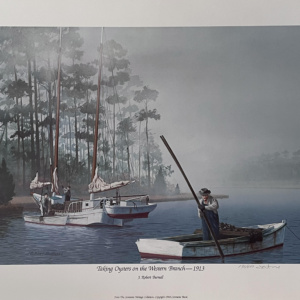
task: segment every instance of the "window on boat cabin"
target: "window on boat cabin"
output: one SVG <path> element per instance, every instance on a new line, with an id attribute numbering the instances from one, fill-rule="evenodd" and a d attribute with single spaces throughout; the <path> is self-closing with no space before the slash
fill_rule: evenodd
<path id="1" fill-rule="evenodd" d="M 89 206 L 88 202 L 87 204 L 86 202 L 85 206 Z"/>

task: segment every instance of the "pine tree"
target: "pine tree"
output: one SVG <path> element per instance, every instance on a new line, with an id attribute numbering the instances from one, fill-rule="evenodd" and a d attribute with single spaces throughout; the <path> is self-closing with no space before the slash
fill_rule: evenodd
<path id="1" fill-rule="evenodd" d="M 167 185 L 164 177 L 162 167 L 160 167 L 157 175 L 156 176 L 153 187 L 156 194 L 160 194 L 162 195 L 166 194 L 167 189 Z"/>
<path id="2" fill-rule="evenodd" d="M 180 189 L 178 183 L 175 188 L 175 194 L 178 195 L 180 194 Z"/>
<path id="3" fill-rule="evenodd" d="M 15 194 L 14 192 L 15 186 L 12 174 L 11 174 L 7 168 L 5 159 L 3 157 L 2 161 L 2 165 L 0 168 L 0 205 L 7 205 L 10 200 L 12 200 L 12 199 Z"/>

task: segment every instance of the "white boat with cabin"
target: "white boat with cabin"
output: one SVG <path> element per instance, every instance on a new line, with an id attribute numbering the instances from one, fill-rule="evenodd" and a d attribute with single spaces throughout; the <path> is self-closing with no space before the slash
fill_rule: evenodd
<path id="1" fill-rule="evenodd" d="M 64 196 L 53 194 L 50 198 L 51 204 L 64 203 L 64 208 L 61 210 L 52 210 L 55 216 L 67 216 L 67 221 L 66 225 L 89 226 L 101 225 L 102 224 L 106 225 L 123 226 L 124 223 L 138 218 L 147 218 L 150 212 L 151 212 L 157 207 L 157 203 L 149 203 L 149 195 L 129 196 L 120 196 L 119 189 L 131 183 L 130 181 L 122 181 L 109 184 L 105 183 L 103 179 L 98 176 L 98 169 L 96 168 L 94 180 L 89 185 L 90 199 L 86 200 L 73 200 L 64 202 Z M 107 191 L 117 189 L 116 197 L 101 197 L 95 198 L 96 193 Z M 43 204 L 45 197 L 37 193 L 33 193 L 32 196 L 38 206 Z M 35 184 L 38 181 L 37 174 L 34 180 Z M 30 187 L 34 187 L 33 182 Z"/>

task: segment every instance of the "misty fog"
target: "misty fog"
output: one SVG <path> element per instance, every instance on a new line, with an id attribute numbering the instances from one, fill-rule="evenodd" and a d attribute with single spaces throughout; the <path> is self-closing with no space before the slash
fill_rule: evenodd
<path id="1" fill-rule="evenodd" d="M 300 28 L 296 26 L 266 27 L 130 27 L 104 28 L 103 43 L 113 40 L 120 44 L 127 52 L 121 55 L 130 66 L 126 70 L 132 79 L 136 74 L 136 82 L 130 86 L 139 89 L 146 87 L 158 94 L 148 104 L 147 109 L 155 114 L 157 118 L 149 118 L 149 132 L 162 153 L 164 166 L 172 166 L 175 172 L 167 180 L 174 185 L 179 184 L 180 191 L 188 191 L 184 179 L 160 138 L 162 134 L 171 146 L 196 191 L 202 187 L 217 187 L 237 185 L 250 186 L 297 186 L 300 181 L 300 154 L 299 135 L 300 87 L 299 83 L 300 75 Z M 99 57 L 98 49 L 100 44 L 102 28 L 98 27 L 78 29 L 83 40 L 82 49 L 83 57 L 78 61 L 93 62 Z M 45 52 L 58 39 L 52 26 L 52 39 L 42 42 Z M 74 37 L 74 49 L 80 46 Z M 54 64 L 57 54 L 52 52 Z M 10 76 L 3 72 L 3 79 Z M 69 47 L 73 43 L 69 36 Z M 5 29 L 2 34 L 5 42 Z"/>
<path id="2" fill-rule="evenodd" d="M 300 27 L 282 27 L 207 27 L 185 28 L 105 28 L 106 38 L 118 41 L 128 52 L 132 73 L 139 75 L 145 85 L 155 89 L 159 92 L 159 97 L 153 105 L 161 115 L 161 121 L 150 124 L 163 153 L 164 161 L 172 165 L 175 172 L 172 179 L 175 185 L 178 181 L 185 190 L 185 182 L 170 156 L 159 139 L 159 135 L 164 135 L 177 156 L 194 187 L 233 184 L 228 176 L 233 169 L 249 160 L 258 160 L 263 155 L 271 155 L 288 151 L 290 157 L 300 149 L 299 138 L 300 83 Z M 88 48 L 93 49 L 101 29 L 83 29 Z"/>

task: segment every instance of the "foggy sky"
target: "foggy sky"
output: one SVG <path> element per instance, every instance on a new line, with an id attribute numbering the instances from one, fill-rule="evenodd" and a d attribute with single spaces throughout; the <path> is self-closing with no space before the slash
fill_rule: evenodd
<path id="1" fill-rule="evenodd" d="M 150 126 L 163 153 L 164 163 L 173 165 L 174 172 L 172 183 L 179 183 L 182 190 L 188 189 L 180 173 L 159 137 L 163 134 L 175 153 L 193 186 L 197 190 L 203 186 L 222 185 L 221 177 L 226 175 L 226 171 L 243 159 L 266 153 L 280 152 L 287 150 L 291 153 L 300 149 L 299 137 L 300 87 L 300 27 L 209 27 L 165 28 L 105 28 L 105 39 L 114 39 L 127 49 L 132 73 L 140 76 L 144 84 L 160 93 L 156 102 L 152 102 L 150 109 L 156 108 L 161 115 L 161 121 L 151 121 Z M 85 41 L 91 51 L 85 55 L 94 55 L 92 51 L 100 41 L 100 28 L 86 29 L 82 30 L 86 34 Z"/>

